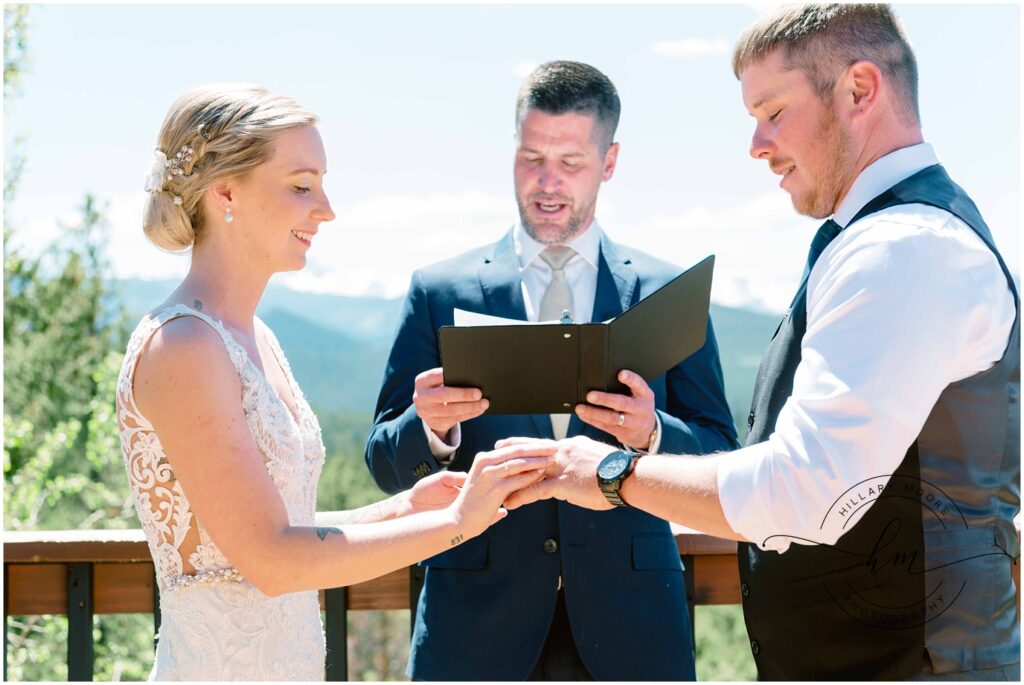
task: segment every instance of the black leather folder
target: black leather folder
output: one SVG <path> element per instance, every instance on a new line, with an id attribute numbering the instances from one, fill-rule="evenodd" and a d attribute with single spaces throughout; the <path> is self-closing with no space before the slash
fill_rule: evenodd
<path id="1" fill-rule="evenodd" d="M 586 403 L 586 394 L 592 390 L 629 394 L 627 388 L 617 380 L 618 371 L 629 368 L 650 382 L 701 348 L 705 342 L 714 259 L 712 254 L 607 323 L 568 323 L 467 326 L 445 326 L 438 330 L 445 386 L 478 387 L 489 401 L 488 414 L 570 413 L 577 403 Z"/>

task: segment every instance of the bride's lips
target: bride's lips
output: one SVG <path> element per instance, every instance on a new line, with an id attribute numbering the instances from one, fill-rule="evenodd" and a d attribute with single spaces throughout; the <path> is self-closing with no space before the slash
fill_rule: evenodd
<path id="1" fill-rule="evenodd" d="M 308 247 L 310 247 L 312 239 L 316 232 L 301 231 L 297 230 L 292 230 L 291 233 L 294 237 Z"/>

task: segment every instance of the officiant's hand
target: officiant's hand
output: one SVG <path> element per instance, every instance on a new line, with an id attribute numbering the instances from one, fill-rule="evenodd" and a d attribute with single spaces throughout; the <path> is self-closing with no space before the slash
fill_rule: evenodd
<path id="1" fill-rule="evenodd" d="M 421 372 L 415 379 L 413 399 L 418 415 L 437 436 L 440 440 L 445 441 L 451 428 L 461 422 L 478 417 L 484 413 L 489 405 L 488 401 L 482 397 L 482 391 L 477 388 L 461 388 L 444 386 L 443 372 L 440 367 Z"/>
<path id="2" fill-rule="evenodd" d="M 582 421 L 614 436 L 621 444 L 636 449 L 647 450 L 656 426 L 654 393 L 642 377 L 631 371 L 623 370 L 618 373 L 618 379 L 630 389 L 632 395 L 626 395 L 596 391 L 590 391 L 586 397 L 588 404 L 576 405 L 576 412 Z"/>

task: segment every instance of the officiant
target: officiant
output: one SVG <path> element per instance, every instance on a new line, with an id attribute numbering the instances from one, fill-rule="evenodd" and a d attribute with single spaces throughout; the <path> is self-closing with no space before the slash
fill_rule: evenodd
<path id="1" fill-rule="evenodd" d="M 493 416 L 479 389 L 445 387 L 438 350 L 437 328 L 452 324 L 454 308 L 526 321 L 560 320 L 566 310 L 575 322 L 603 321 L 616 316 L 681 273 L 679 267 L 611 240 L 595 217 L 597 194 L 615 171 L 619 147 L 614 138 L 621 106 L 615 87 L 603 73 L 584 63 L 561 61 L 543 64 L 526 78 L 515 101 L 516 147 L 513 169 L 519 221 L 497 241 L 414 273 L 388 361 L 366 450 L 366 461 L 379 487 L 393 493 L 440 469 L 467 470 L 478 452 L 492 449 L 496 440 L 511 436 L 561 438 L 579 435 L 641 453 L 704 454 L 736 448 L 738 440 L 725 397 L 716 341 L 709 318 L 704 347 L 649 384 L 627 369 L 618 376 L 630 394 L 591 392 L 572 414 Z M 668 522 L 632 508 L 598 513 L 559 501 L 542 501 L 520 509 L 480 537 L 424 562 L 426 573 L 417 611 L 408 675 L 417 680 L 694 680 L 694 656 L 685 592 L 684 571 Z"/>

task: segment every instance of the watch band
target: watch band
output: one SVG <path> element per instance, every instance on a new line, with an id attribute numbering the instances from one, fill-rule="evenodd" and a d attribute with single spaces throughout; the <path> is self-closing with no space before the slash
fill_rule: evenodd
<path id="1" fill-rule="evenodd" d="M 598 478 L 598 484 L 607 501 L 617 507 L 629 507 L 630 505 L 619 496 L 619 491 L 623 482 L 633 473 L 637 461 L 643 455 L 639 453 L 631 452 L 632 456 L 629 464 L 624 472 L 617 479 L 610 481 L 604 481 Z"/>

